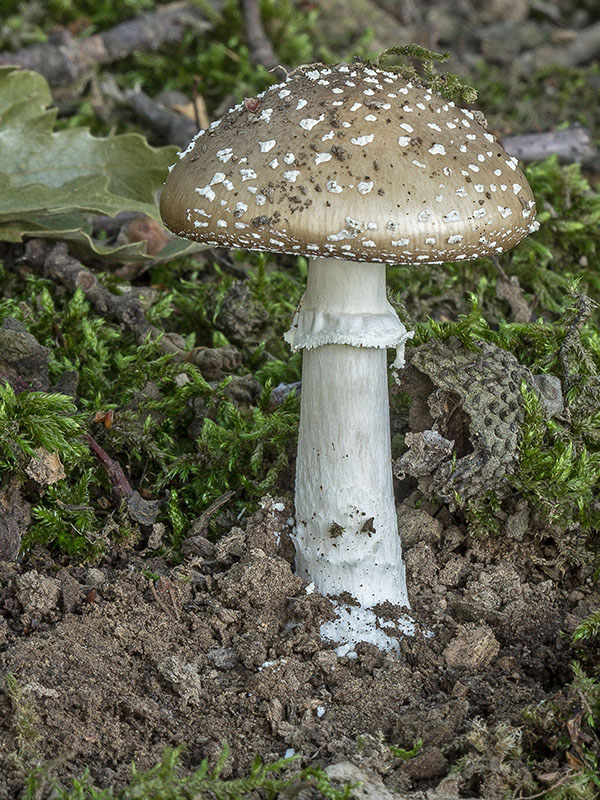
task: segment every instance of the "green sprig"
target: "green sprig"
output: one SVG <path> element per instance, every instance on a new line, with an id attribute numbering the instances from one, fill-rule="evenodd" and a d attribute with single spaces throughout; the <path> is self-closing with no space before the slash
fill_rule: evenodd
<path id="1" fill-rule="evenodd" d="M 389 47 L 379 55 L 376 62 L 378 67 L 397 73 L 407 80 L 411 80 L 424 85 L 444 98 L 454 101 L 458 100 L 465 103 L 473 103 L 477 97 L 477 92 L 475 88 L 462 82 L 458 76 L 452 73 L 440 74 L 436 71 L 435 64 L 445 62 L 450 56 L 449 52 L 440 53 L 416 44 Z M 386 60 L 391 56 L 397 56 L 403 59 L 410 59 L 420 62 L 422 74 L 411 64 L 389 65 Z"/>

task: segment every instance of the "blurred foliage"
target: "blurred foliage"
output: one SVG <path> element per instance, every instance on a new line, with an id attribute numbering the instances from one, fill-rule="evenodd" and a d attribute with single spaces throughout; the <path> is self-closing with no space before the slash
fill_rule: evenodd
<path id="1" fill-rule="evenodd" d="M 579 123 L 589 128 L 595 136 L 600 128 L 600 107 L 597 101 L 600 82 L 600 65 L 596 62 L 588 66 L 567 68 L 556 66 L 521 75 L 480 60 L 476 65 L 473 80 L 478 90 L 478 106 L 486 115 L 491 129 L 499 129 L 506 133 L 526 132 L 547 129 L 564 124 L 565 119 L 571 124 Z"/>

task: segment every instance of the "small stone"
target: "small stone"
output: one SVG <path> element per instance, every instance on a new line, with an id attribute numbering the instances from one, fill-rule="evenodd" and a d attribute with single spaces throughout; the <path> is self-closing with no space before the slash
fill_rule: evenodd
<path id="1" fill-rule="evenodd" d="M 207 658 L 210 664 L 217 669 L 222 670 L 228 670 L 234 668 L 237 662 L 236 649 L 224 647 L 216 647 L 208 650 L 207 654 Z"/>
<path id="2" fill-rule="evenodd" d="M 401 480 L 408 474 L 415 477 L 423 477 L 431 474 L 451 455 L 454 444 L 453 440 L 446 439 L 435 430 L 426 430 L 421 432 L 405 434 L 405 442 L 409 448 L 394 464 L 394 475 Z"/>
<path id="3" fill-rule="evenodd" d="M 418 754 L 413 758 L 408 760 L 405 765 L 406 770 L 412 779 L 416 781 L 429 780 L 446 775 L 448 771 L 448 763 L 440 748 L 435 747 Z"/>
<path id="4" fill-rule="evenodd" d="M 162 544 L 163 537 L 166 531 L 166 526 L 162 523 L 154 523 L 152 527 L 152 531 L 149 537 L 147 547 L 148 550 L 156 550 L 160 548 Z"/>
<path id="5" fill-rule="evenodd" d="M 380 778 L 357 767 L 349 762 L 341 762 L 328 766 L 325 771 L 332 782 L 341 784 L 348 783 L 356 784 L 352 790 L 352 797 L 356 800 L 394 800 L 394 796 L 385 786 Z"/>
<path id="6" fill-rule="evenodd" d="M 440 572 L 438 576 L 439 583 L 449 587 L 454 587 L 458 586 L 462 578 L 468 570 L 468 564 L 462 556 L 452 556 Z"/>
<path id="7" fill-rule="evenodd" d="M 205 536 L 200 534 L 185 539 L 182 544 L 182 554 L 187 558 L 199 557 L 209 559 L 213 558 L 215 551 L 215 545 Z"/>
<path id="8" fill-rule="evenodd" d="M 256 405 L 263 388 L 259 381 L 251 375 L 238 376 L 234 375 L 226 386 L 225 390 L 234 403 L 241 405 Z"/>
<path id="9" fill-rule="evenodd" d="M 96 568 L 91 568 L 86 571 L 85 576 L 86 584 L 93 587 L 97 588 L 102 586 L 106 581 L 106 577 L 103 571 Z"/>
<path id="10" fill-rule="evenodd" d="M 318 666 L 325 671 L 332 671 L 337 665 L 338 661 L 338 657 L 335 650 L 319 650 L 313 657 L 313 662 Z"/>
<path id="11" fill-rule="evenodd" d="M 505 530 L 507 536 L 517 541 L 522 541 L 529 528 L 530 509 L 526 504 L 524 507 L 516 510 L 514 513 L 509 516 L 506 522 Z"/>
<path id="12" fill-rule="evenodd" d="M 0 374 L 6 375 L 11 381 L 19 379 L 35 390 L 47 391 L 49 385 L 48 368 L 50 351 L 38 343 L 34 336 L 29 333 L 22 322 L 7 316 L 0 327 Z"/>
<path id="13" fill-rule="evenodd" d="M 220 539 L 215 546 L 215 557 L 218 562 L 224 564 L 231 564 L 233 560 L 241 557 L 246 552 L 246 537 L 244 531 L 240 528 L 235 527 L 231 530 L 229 534 Z"/>
<path id="14" fill-rule="evenodd" d="M 127 500 L 127 508 L 130 518 L 134 521 L 147 526 L 153 525 L 159 512 L 160 500 L 145 500 L 136 489 L 132 494 Z"/>
<path id="15" fill-rule="evenodd" d="M 66 474 L 63 466 L 58 454 L 49 452 L 41 446 L 36 449 L 36 456 L 33 457 L 25 469 L 26 474 L 41 487 L 52 485 L 65 478 Z"/>
<path id="16" fill-rule="evenodd" d="M 442 524 L 425 511 L 421 509 L 411 508 L 405 505 L 400 505 L 397 510 L 398 520 L 398 526 L 404 547 L 410 547 L 420 542 L 430 545 L 430 546 L 439 543 L 443 532 Z"/>
<path id="17" fill-rule="evenodd" d="M 16 479 L 10 481 L 7 486 L 0 487 L 0 561 L 10 561 L 17 557 L 20 548 L 22 535 L 26 530 L 31 520 L 31 506 L 22 498 L 19 484 Z"/>
<path id="18" fill-rule="evenodd" d="M 237 344 L 247 345 L 249 341 L 255 341 L 261 338 L 262 333 L 268 322 L 268 314 L 261 302 L 257 302 L 246 282 L 242 281 L 235 281 L 229 288 L 220 304 L 220 310 L 216 320 L 216 326 L 225 333 L 229 340 Z"/>
<path id="19" fill-rule="evenodd" d="M 172 655 L 159 662 L 157 666 L 159 672 L 170 684 L 172 689 L 181 697 L 182 705 L 187 706 L 195 706 L 200 704 L 202 695 L 202 686 L 201 677 L 199 673 L 198 667 L 195 663 L 187 661 L 176 655 Z"/>
<path id="20" fill-rule="evenodd" d="M 81 598 L 83 593 L 81 584 L 64 568 L 57 574 L 57 578 L 60 579 L 62 608 L 65 613 L 71 613 Z"/>

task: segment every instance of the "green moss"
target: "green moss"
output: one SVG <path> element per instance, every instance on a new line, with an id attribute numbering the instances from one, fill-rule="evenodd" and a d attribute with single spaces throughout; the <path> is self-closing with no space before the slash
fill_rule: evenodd
<path id="1" fill-rule="evenodd" d="M 5 677 L 5 691 L 10 703 L 12 714 L 12 727 L 15 747 L 15 751 L 11 754 L 17 765 L 21 768 L 32 765 L 36 756 L 36 741 L 40 738 L 39 719 L 36 714 L 33 705 L 24 688 L 12 673 L 7 673 Z"/>
<path id="2" fill-rule="evenodd" d="M 8 383 L 0 383 L 0 474 L 23 469 L 32 457 L 36 456 L 36 448 L 41 448 L 59 455 L 67 467 L 74 465 L 84 456 L 85 448 L 80 439 L 82 431 L 81 419 L 71 399 L 63 395 L 38 392 L 22 392 L 17 395 Z"/>
<path id="3" fill-rule="evenodd" d="M 523 715 L 529 730 L 530 741 L 537 742 L 537 755 L 539 762 L 549 752 L 555 761 L 558 756 L 565 759 L 564 765 L 551 784 L 544 783 L 542 795 L 549 800 L 596 800 L 600 790 L 600 764 L 597 731 L 600 720 L 600 684 L 597 676 L 587 674 L 580 662 L 576 661 L 571 664 L 572 678 L 553 698 L 524 709 Z"/>
<path id="4" fill-rule="evenodd" d="M 130 783 L 117 793 L 111 788 L 100 789 L 93 786 L 87 772 L 81 779 L 73 781 L 72 787 L 65 789 L 55 783 L 52 796 L 60 800 L 132 800 L 201 800 L 211 798 L 215 800 L 245 800 L 259 796 L 269 800 L 285 795 L 293 797 L 302 789 L 312 788 L 312 796 L 337 800 L 348 800 L 351 796 L 351 784 L 346 784 L 339 788 L 332 783 L 325 772 L 319 766 L 310 766 L 291 774 L 288 766 L 299 757 L 285 758 L 266 765 L 257 757 L 246 777 L 227 780 L 221 778 L 221 772 L 228 756 L 228 749 L 226 745 L 214 770 L 209 769 L 208 763 L 205 759 L 199 768 L 190 775 L 182 777 L 178 768 L 180 749 L 166 751 L 161 762 L 149 771 L 140 773 L 132 765 L 132 777 Z M 43 769 L 39 769 L 30 776 L 24 797 L 29 800 L 39 797 L 42 789 L 54 783 L 47 778 Z M 284 778 L 281 774 L 284 769 L 287 773 Z"/>
<path id="5" fill-rule="evenodd" d="M 125 505 L 115 507 L 111 480 L 82 437 L 89 431 L 105 451 L 120 464 L 133 487 L 163 501 L 159 519 L 166 523 L 171 544 L 176 551 L 192 520 L 231 488 L 237 492 L 227 508 L 237 514 L 279 483 L 293 453 L 299 414 L 299 401 L 293 392 L 279 405 L 271 405 L 271 385 L 300 378 L 300 355 L 291 356 L 281 337 L 301 291 L 301 278 L 307 264 L 292 262 L 286 271 L 274 271 L 265 256 L 247 255 L 251 265 L 248 282 L 251 297 L 271 314 L 264 341 L 241 348 L 245 369 L 252 369 L 265 387 L 255 407 L 234 403 L 228 391 L 231 378 L 210 385 L 192 363 L 178 363 L 162 352 L 159 341 L 137 344 L 133 335 L 96 314 L 79 290 L 70 296 L 53 282 L 30 276 L 18 283 L 12 274 L 0 272 L 0 288 L 6 298 L 0 301 L 0 322 L 9 315 L 20 319 L 39 342 L 51 350 L 49 373 L 53 383 L 67 372 L 78 372 L 77 401 L 59 394 L 24 392 L 16 395 L 7 385 L 0 388 L 0 472 L 21 474 L 37 446 L 59 454 L 68 476 L 39 495 L 30 487 L 28 499 L 33 503 L 33 523 L 23 541 L 24 550 L 42 542 L 72 556 L 93 556 L 110 541 L 136 536 L 136 526 L 130 522 Z M 202 280 L 195 263 L 185 259 L 180 268 L 186 280 L 178 280 L 177 269 L 147 314 L 151 319 L 187 336 L 187 346 L 221 344 L 227 341 L 215 326 L 226 292 L 235 280 L 215 269 L 212 279 Z M 114 412 L 111 429 L 92 421 L 95 413 Z M 122 282 L 104 275 L 104 283 L 117 292 Z"/>
<path id="6" fill-rule="evenodd" d="M 523 388 L 525 416 L 521 431 L 519 463 L 509 481 L 515 490 L 531 502 L 550 524 L 565 529 L 575 524 L 585 531 L 592 531 L 600 525 L 600 488 L 597 477 L 600 472 L 600 415 L 597 410 L 600 396 L 600 335 L 595 325 L 581 313 L 582 304 L 586 308 L 586 300 L 579 295 L 570 294 L 571 305 L 556 322 L 509 323 L 503 322 L 493 329 L 485 318 L 476 299 L 472 298 L 472 311 L 452 323 L 442 323 L 431 320 L 417 325 L 413 343 L 417 345 L 432 338 L 458 337 L 467 347 L 476 348 L 479 341 L 487 341 L 513 353 L 533 374 L 546 373 L 558 376 L 567 390 L 565 411 L 556 418 L 546 419 L 534 390 Z M 493 498 L 482 498 L 469 506 L 468 515 L 475 530 L 494 529 L 492 522 L 495 509 Z"/>

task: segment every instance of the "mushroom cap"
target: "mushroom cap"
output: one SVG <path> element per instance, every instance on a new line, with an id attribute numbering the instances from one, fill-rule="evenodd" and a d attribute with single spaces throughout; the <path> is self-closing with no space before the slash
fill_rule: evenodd
<path id="1" fill-rule="evenodd" d="M 516 161 L 477 120 L 475 114 L 391 72 L 361 62 L 334 66 L 310 65 L 297 68 L 286 81 L 230 110 L 224 117 L 196 135 L 168 176 L 160 204 L 163 219 L 172 232 L 210 245 L 384 263 L 436 263 L 487 256 L 508 250 L 536 228 L 534 195 Z"/>

